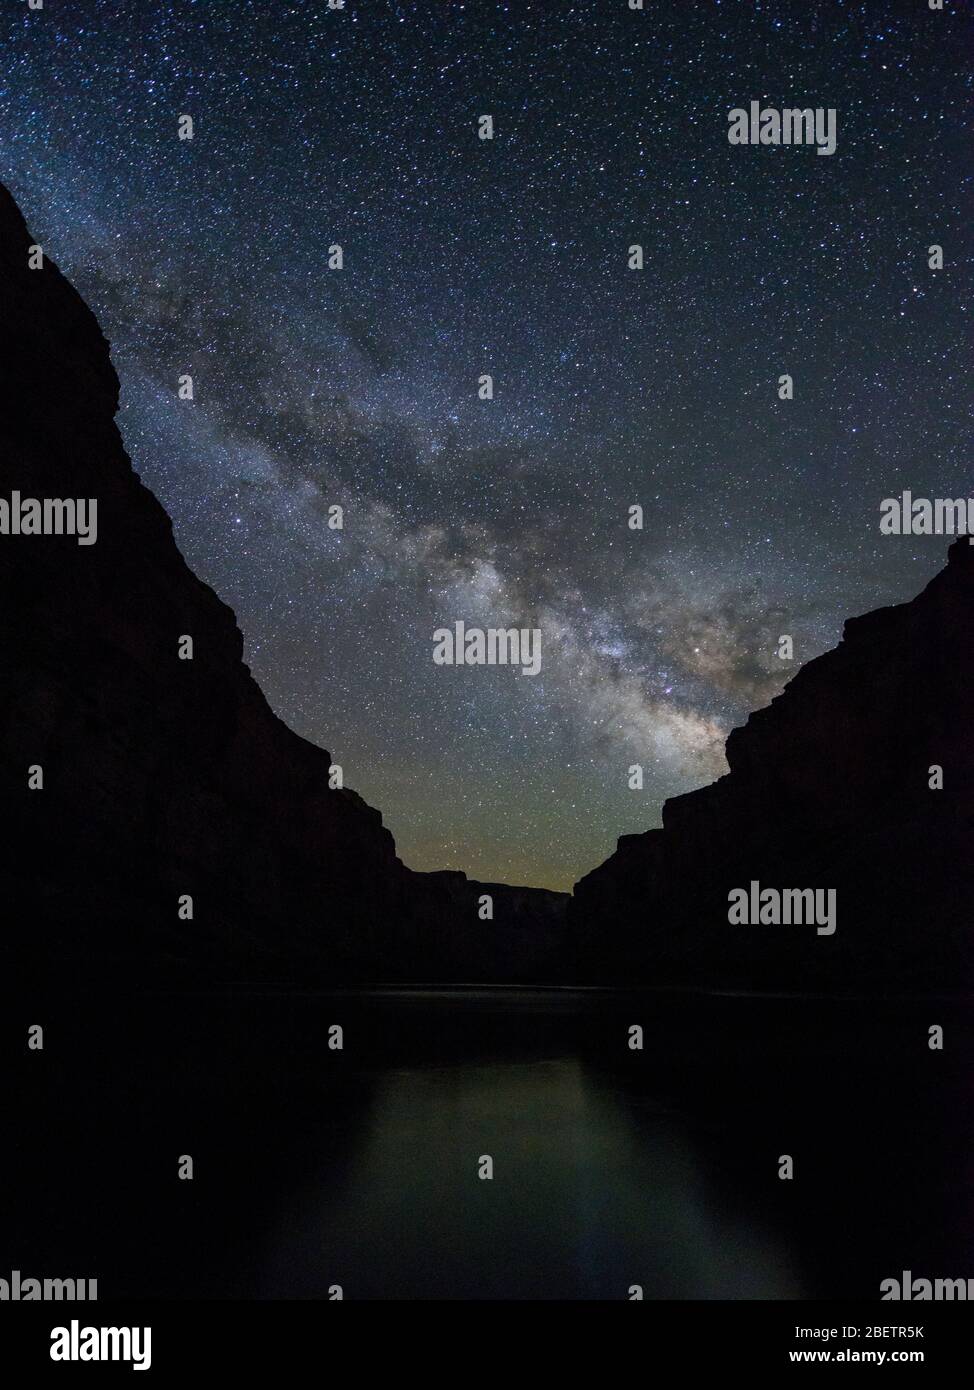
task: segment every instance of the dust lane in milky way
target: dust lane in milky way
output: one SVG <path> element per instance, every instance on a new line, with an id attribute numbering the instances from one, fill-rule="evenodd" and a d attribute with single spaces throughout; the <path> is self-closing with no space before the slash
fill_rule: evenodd
<path id="1" fill-rule="evenodd" d="M 7 7 L 1 18 L 4 151 L 0 169 L 39 239 L 98 312 L 122 380 L 121 429 L 136 468 L 170 511 L 186 559 L 237 610 L 252 667 L 278 713 L 341 762 L 348 783 L 381 808 L 407 864 L 465 869 L 477 877 L 563 888 L 610 852 L 617 836 L 656 825 L 662 799 L 720 774 L 726 731 L 776 692 L 798 664 L 834 644 L 846 615 L 910 597 L 944 560 L 940 538 L 880 536 L 883 497 L 970 495 L 969 386 L 963 371 L 971 245 L 963 214 L 966 19 L 912 4 L 654 4 L 408 3 L 321 5 L 94 0 L 83 6 Z M 727 112 L 753 103 L 836 110 L 836 151 L 730 144 Z M 509 666 L 444 667 L 433 662 L 433 631 L 459 624 L 541 631 L 542 661 L 536 677 Z M 794 636 L 795 664 L 774 655 L 779 634 Z M 178 400 L 180 374 L 193 374 L 194 400 Z M 194 140 L 176 138 L 181 114 L 193 115 Z M 782 373 L 794 376 L 794 400 L 777 398 Z M 930 244 L 944 245 L 944 269 L 928 268 Z M 645 766 L 644 789 L 629 790 L 631 764 Z M 481 115 L 493 115 L 494 139 L 477 138 Z M 344 268 L 329 270 L 329 247 L 341 244 Z M 631 245 L 643 247 L 643 270 L 628 269 Z M 327 525 L 334 505 L 344 507 L 344 530 Z M 494 399 L 477 393 L 482 375 L 493 376 Z M 627 525 L 638 503 L 645 529 Z"/>

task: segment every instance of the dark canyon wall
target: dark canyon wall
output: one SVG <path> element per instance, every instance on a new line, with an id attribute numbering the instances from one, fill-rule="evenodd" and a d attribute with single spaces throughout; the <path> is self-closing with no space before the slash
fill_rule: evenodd
<path id="1" fill-rule="evenodd" d="M 570 914 L 585 973 L 605 978 L 749 987 L 882 989 L 971 987 L 974 980 L 974 549 L 964 536 L 950 546 L 948 564 L 913 601 L 846 621 L 840 646 L 803 666 L 778 697 L 732 732 L 725 747 L 730 771 L 713 784 L 666 802 L 662 829 L 621 838 L 615 855 L 576 884 Z M 728 920 L 728 894 L 753 882 L 773 889 L 815 887 L 836 892 L 835 932 L 828 936 L 798 925 L 732 925 Z M 942 767 L 943 789 L 931 789 L 933 767 Z"/>
<path id="2" fill-rule="evenodd" d="M 170 976 L 300 978 L 529 978 L 553 973 L 565 895 L 470 883 L 461 874 L 421 875 L 404 868 L 379 814 L 351 790 L 328 790 L 329 753 L 297 736 L 273 713 L 242 659 L 243 643 L 233 613 L 183 562 L 164 509 L 134 474 L 115 423 L 119 385 L 104 338 L 92 313 L 51 261 L 29 270 L 30 235 L 11 196 L 0 188 L 1 495 L 46 498 L 98 498 L 98 542 L 82 547 L 73 536 L 0 536 L 0 807 L 5 825 L 0 858 L 6 974 L 122 973 L 152 980 Z M 484 890 L 494 894 L 494 922 L 479 920 L 478 898 Z M 43 789 L 29 790 L 29 768 L 42 768 Z M 178 659 L 183 636 L 193 638 L 193 660 Z M 192 896 L 192 920 L 180 919 L 179 899 Z"/>

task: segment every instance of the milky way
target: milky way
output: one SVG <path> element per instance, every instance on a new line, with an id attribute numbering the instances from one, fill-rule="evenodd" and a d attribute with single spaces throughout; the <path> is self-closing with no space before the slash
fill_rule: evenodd
<path id="1" fill-rule="evenodd" d="M 971 495 L 967 310 L 971 168 L 962 111 L 970 92 L 968 7 L 830 0 L 649 0 L 641 13 L 622 0 L 449 3 L 349 0 L 343 9 L 259 0 L 48 0 L 41 12 L 10 3 L 2 14 L 2 177 L 20 202 L 33 232 L 98 313 L 122 381 L 121 429 L 136 469 L 169 510 L 186 559 L 238 613 L 250 665 L 278 713 L 342 764 L 346 781 L 381 809 L 407 864 L 563 888 L 610 852 L 618 835 L 658 825 L 661 800 L 721 774 L 725 733 L 840 636 L 844 616 L 910 597 L 943 563 L 943 539 L 880 536 L 879 501 L 906 488 L 928 496 Z M 534 679 L 504 667 L 442 668 L 431 662 L 433 629 L 456 622 L 541 629 L 544 661 Z M 837 150 L 730 145 L 728 111 L 749 103 L 836 108 Z M 795 662 L 776 656 L 779 635 L 794 637 Z M 193 375 L 194 401 L 177 398 L 180 374 Z M 778 399 L 780 374 L 794 376 L 794 400 Z M 194 140 L 176 138 L 181 114 L 193 116 Z M 943 245 L 944 269 L 929 270 L 927 248 Z M 494 140 L 478 139 L 480 115 L 493 115 Z M 332 505 L 346 509 L 342 532 L 327 527 Z M 481 374 L 494 377 L 494 400 L 478 398 Z M 644 269 L 628 269 L 630 245 L 643 246 Z M 628 787 L 632 764 L 646 768 L 642 791 Z M 331 245 L 343 246 L 344 269 L 327 268 Z M 632 505 L 644 507 L 644 530 L 627 526 Z"/>

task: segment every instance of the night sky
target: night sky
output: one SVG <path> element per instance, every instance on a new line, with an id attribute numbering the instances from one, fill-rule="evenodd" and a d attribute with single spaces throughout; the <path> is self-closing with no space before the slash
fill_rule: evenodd
<path id="1" fill-rule="evenodd" d="M 346 782 L 381 809 L 408 865 L 563 888 L 611 852 L 617 836 L 658 825 L 662 800 L 721 774 L 726 732 L 780 689 L 799 664 L 836 644 L 844 617 L 911 597 L 944 562 L 946 539 L 880 536 L 879 501 L 907 489 L 928 497 L 974 496 L 970 446 L 970 6 L 930 12 L 926 0 L 648 0 L 642 13 L 622 1 L 347 0 L 344 10 L 260 0 L 46 0 L 41 12 L 7 0 L 0 15 L 1 171 L 36 236 L 98 313 L 123 385 L 119 425 L 136 469 L 167 507 L 186 560 L 237 611 L 249 662 L 278 714 L 342 763 Z M 453 622 L 541 629 L 542 672 L 434 666 L 432 632 Z M 837 108 L 838 151 L 729 145 L 727 111 L 756 99 L 764 105 Z M 782 633 L 795 637 L 795 663 L 774 655 Z M 196 400 L 177 399 L 179 374 L 193 374 Z M 344 532 L 327 528 L 330 504 L 345 506 Z M 795 400 L 778 400 L 780 374 L 794 375 Z M 477 139 L 479 115 L 493 115 L 495 140 Z M 629 790 L 627 768 L 644 764 L 645 789 Z M 627 269 L 631 244 L 644 246 L 645 270 Z M 944 270 L 927 268 L 930 244 L 944 245 Z M 495 399 L 478 399 L 480 374 L 494 375 Z M 645 507 L 645 530 L 628 529 L 630 505 Z M 182 113 L 193 115 L 195 139 L 176 139 Z M 330 244 L 343 245 L 345 269 L 328 270 Z"/>

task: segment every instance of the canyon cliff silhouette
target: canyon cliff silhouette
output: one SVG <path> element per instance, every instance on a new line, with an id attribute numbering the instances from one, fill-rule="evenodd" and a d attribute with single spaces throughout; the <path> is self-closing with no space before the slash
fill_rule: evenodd
<path id="1" fill-rule="evenodd" d="M 70 536 L 0 536 L 0 807 L 6 827 L 0 854 L 0 880 L 7 921 L 2 947 L 7 977 L 245 978 L 294 980 L 529 978 L 552 973 L 562 949 L 565 894 L 469 881 L 461 872 L 419 874 L 402 865 L 381 815 L 350 789 L 329 789 L 330 753 L 296 735 L 271 710 L 242 658 L 243 640 L 232 611 L 185 565 L 164 509 L 134 473 L 115 422 L 120 386 L 96 318 L 50 259 L 29 270 L 31 236 L 11 195 L 0 187 L 0 293 L 3 305 L 2 435 L 5 491 L 38 498 L 98 498 L 97 542 L 83 546 Z M 493 921 L 479 919 L 481 895 L 493 897 Z M 43 789 L 29 789 L 30 768 L 41 768 Z M 182 638 L 192 637 L 193 659 L 178 656 Z"/>
<path id="2" fill-rule="evenodd" d="M 914 601 L 849 620 L 839 647 L 802 667 L 780 696 L 729 736 L 727 776 L 665 804 L 662 829 L 623 837 L 614 855 L 577 884 L 573 895 L 475 882 L 456 872 L 421 874 L 404 867 L 379 813 L 350 789 L 329 789 L 330 754 L 295 734 L 273 713 L 243 660 L 243 640 L 232 611 L 184 563 L 164 509 L 133 472 L 115 421 L 120 386 L 96 318 L 49 258 L 38 271 L 27 268 L 31 237 L 11 196 L 0 187 L 0 289 L 3 305 L 2 419 L 5 491 L 38 498 L 98 498 L 98 543 L 81 547 L 73 536 L 0 536 L 0 805 L 6 826 L 0 859 L 5 925 L 1 947 L 6 979 L 253 980 L 292 982 L 416 981 L 559 982 L 801 989 L 962 988 L 972 984 L 974 748 L 971 720 L 974 547 L 958 539 L 946 567 Z M 837 931 L 823 938 L 810 926 L 729 926 L 727 893 L 757 880 L 762 887 L 835 889 Z M 493 920 L 480 920 L 481 895 L 493 898 Z M 943 768 L 942 790 L 929 786 L 934 766 Z M 184 638 L 192 637 L 193 659 L 179 659 Z"/>
<path id="3" fill-rule="evenodd" d="M 711 784 L 665 802 L 662 828 L 620 838 L 615 854 L 576 884 L 569 912 L 580 953 L 579 968 L 585 977 L 624 980 L 635 974 L 650 982 L 739 988 L 873 990 L 969 989 L 974 983 L 974 727 L 970 694 L 974 685 L 974 547 L 962 536 L 949 547 L 948 564 L 913 600 L 847 620 L 839 646 L 804 665 L 774 700 L 731 733 L 725 746 L 729 772 Z M 731 925 L 728 894 L 754 882 L 765 888 L 835 890 L 836 922 L 831 936 L 806 925 Z"/>

